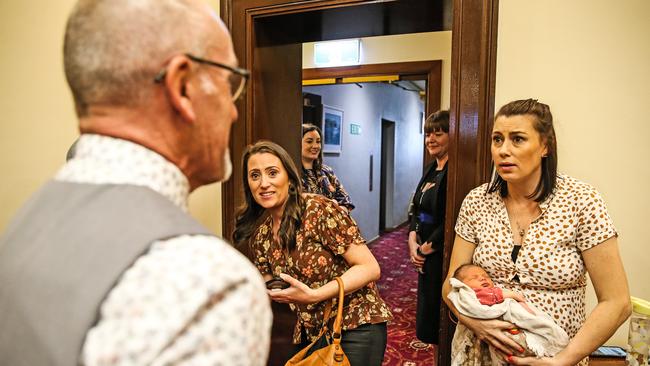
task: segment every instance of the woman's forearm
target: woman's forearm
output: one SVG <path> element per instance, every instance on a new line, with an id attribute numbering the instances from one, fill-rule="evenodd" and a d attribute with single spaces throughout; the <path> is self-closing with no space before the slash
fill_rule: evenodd
<path id="1" fill-rule="evenodd" d="M 574 338 L 570 341 L 566 348 L 556 355 L 557 360 L 562 360 L 565 365 L 574 365 L 587 356 L 601 345 L 605 343 L 623 322 L 629 317 L 631 309 L 629 298 L 624 298 L 607 300 L 598 303 Z"/>
<path id="2" fill-rule="evenodd" d="M 616 237 L 612 237 L 604 242 L 582 252 L 583 258 L 599 303 L 589 315 L 578 332 L 569 343 L 565 349 L 556 355 L 557 359 L 568 365 L 572 365 L 587 356 L 594 350 L 605 342 L 627 318 L 631 311 L 629 292 L 626 276 L 620 256 Z"/>
<path id="3" fill-rule="evenodd" d="M 456 317 L 460 321 L 461 319 L 461 315 L 452 302 L 447 296 L 451 290 L 451 285 L 449 284 L 449 280 L 450 279 L 446 278 L 443 284 L 442 293 L 442 297 L 447 306 L 450 310 Z"/>
<path id="4" fill-rule="evenodd" d="M 346 295 L 347 294 L 354 292 L 370 283 L 370 282 L 378 280 L 380 276 L 380 272 L 379 265 L 375 266 L 371 264 L 355 264 L 340 276 L 343 281 Z M 338 284 L 334 279 L 314 291 L 314 303 L 324 301 L 338 296 Z"/>
<path id="5" fill-rule="evenodd" d="M 417 242 L 417 233 L 414 231 L 410 231 L 408 237 L 408 242 L 409 250 L 412 252 L 414 252 L 417 248 L 419 245 Z"/>

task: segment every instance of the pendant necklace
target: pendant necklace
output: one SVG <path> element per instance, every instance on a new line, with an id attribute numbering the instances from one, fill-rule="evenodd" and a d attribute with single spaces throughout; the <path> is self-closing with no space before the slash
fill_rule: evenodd
<path id="1" fill-rule="evenodd" d="M 520 238 L 522 241 L 525 234 L 525 229 L 522 228 L 518 222 L 517 223 L 518 233 L 520 237 Z"/>

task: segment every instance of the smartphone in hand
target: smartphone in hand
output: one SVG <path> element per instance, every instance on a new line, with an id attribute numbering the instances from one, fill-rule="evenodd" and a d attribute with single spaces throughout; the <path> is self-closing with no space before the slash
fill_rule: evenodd
<path id="1" fill-rule="evenodd" d="M 279 277 L 273 277 L 272 279 L 266 282 L 266 285 L 267 289 L 272 290 L 281 290 L 290 287 L 290 284 Z"/>

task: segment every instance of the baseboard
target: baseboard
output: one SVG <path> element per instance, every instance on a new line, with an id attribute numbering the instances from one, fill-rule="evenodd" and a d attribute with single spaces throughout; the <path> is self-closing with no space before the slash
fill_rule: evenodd
<path id="1" fill-rule="evenodd" d="M 380 235 L 378 235 L 371 239 L 366 241 L 366 244 L 369 248 L 373 246 L 380 237 Z"/>
<path id="2" fill-rule="evenodd" d="M 405 226 L 409 224 L 409 223 L 410 222 L 406 221 L 402 223 L 397 225 L 390 228 L 385 228 L 384 231 L 385 232 L 387 233 L 390 232 L 400 229 Z"/>
<path id="3" fill-rule="evenodd" d="M 391 228 L 387 228 L 383 231 L 382 235 L 384 233 L 389 233 L 395 231 L 404 227 L 408 225 L 410 223 L 407 221 L 404 222 Z M 371 239 L 366 241 L 366 244 L 369 248 L 372 247 L 381 236 L 381 234 L 380 234 Z"/>

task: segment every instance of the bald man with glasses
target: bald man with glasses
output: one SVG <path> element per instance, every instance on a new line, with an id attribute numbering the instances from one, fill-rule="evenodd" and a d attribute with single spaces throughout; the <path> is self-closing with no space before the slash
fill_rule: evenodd
<path id="1" fill-rule="evenodd" d="M 245 90 L 249 72 L 238 67 L 230 37 L 224 25 L 206 5 L 197 0 L 79 0 L 69 17 L 64 40 L 64 63 L 67 80 L 73 95 L 81 135 L 75 145 L 75 155 L 19 211 L 0 241 L 0 365 L 163 365 L 186 364 L 215 365 L 265 365 L 268 354 L 271 319 L 270 305 L 262 278 L 250 262 L 227 243 L 214 236 L 187 214 L 188 193 L 203 185 L 227 180 L 232 169 L 228 150 L 230 129 L 238 115 L 234 102 Z"/>

